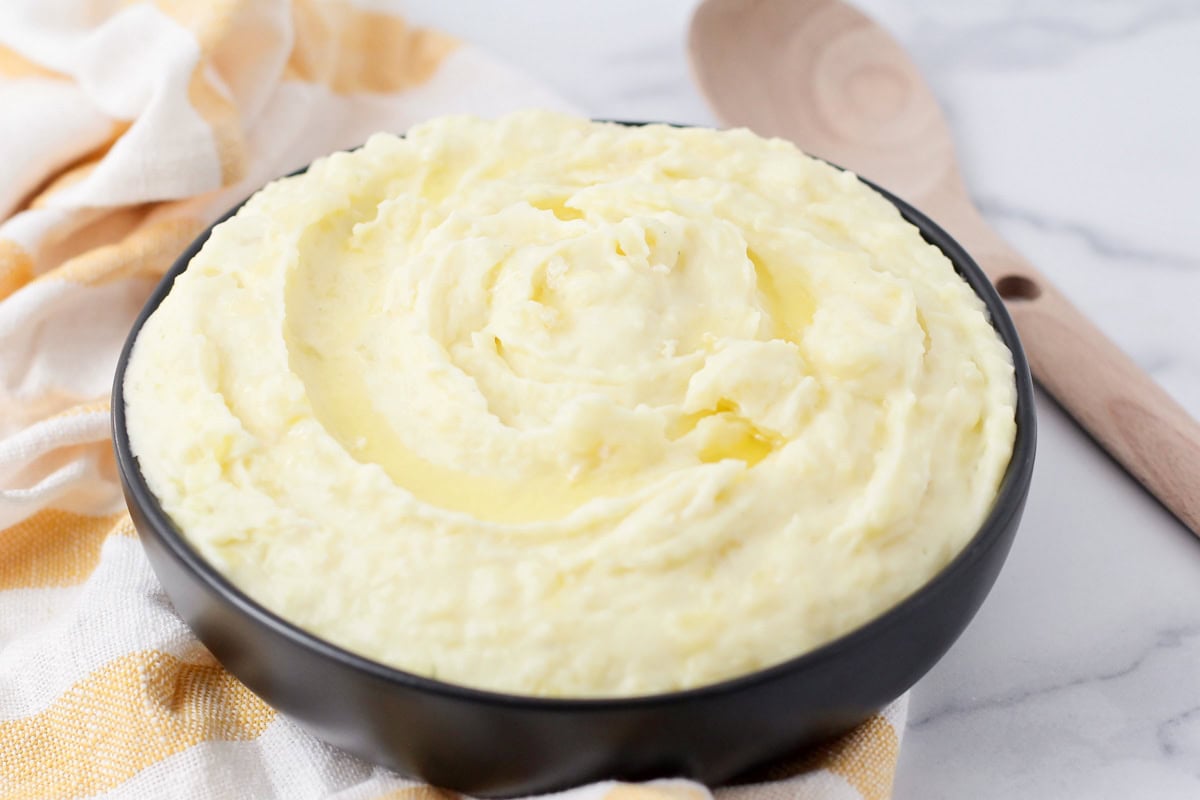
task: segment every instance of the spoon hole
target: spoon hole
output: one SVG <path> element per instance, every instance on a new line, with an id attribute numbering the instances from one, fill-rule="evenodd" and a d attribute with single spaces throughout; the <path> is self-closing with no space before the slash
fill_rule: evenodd
<path id="1" fill-rule="evenodd" d="M 1032 301 L 1041 295 L 1041 290 L 1037 283 L 1027 277 L 1019 275 L 1009 275 L 1001 278 L 995 283 L 995 287 L 1002 298 L 1011 301 Z"/>

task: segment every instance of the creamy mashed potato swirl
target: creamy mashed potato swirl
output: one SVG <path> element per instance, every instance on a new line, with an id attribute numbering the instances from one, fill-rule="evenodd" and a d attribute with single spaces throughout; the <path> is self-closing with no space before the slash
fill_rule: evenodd
<path id="1" fill-rule="evenodd" d="M 544 112 L 523 112 L 492 121 L 451 116 L 316 162 L 307 174 L 271 183 L 217 229 L 138 336 L 125 385 L 130 438 L 148 483 L 191 544 L 263 605 L 327 640 L 385 663 L 446 681 L 514 693 L 555 696 L 637 695 L 705 685 L 786 660 L 865 623 L 926 582 L 965 545 L 990 509 L 1013 444 L 1015 391 L 1011 359 L 972 291 L 886 200 L 856 179 L 779 142 L 740 131 L 616 126 Z"/>

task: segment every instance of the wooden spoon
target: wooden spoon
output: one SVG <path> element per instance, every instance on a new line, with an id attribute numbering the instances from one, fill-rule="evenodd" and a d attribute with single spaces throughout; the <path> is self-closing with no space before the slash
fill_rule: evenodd
<path id="1" fill-rule="evenodd" d="M 992 280 L 1015 321 L 1036 379 L 1106 450 L 1196 534 L 1200 536 L 1200 426 L 1017 252 L 1003 241 L 973 206 L 958 169 L 950 131 L 929 88 L 903 49 L 878 24 L 839 0 L 705 0 L 694 14 L 689 35 L 689 51 L 694 75 L 718 117 L 727 124 L 745 126 L 762 135 L 786 137 L 808 152 L 848 168 L 901 195 L 941 224 L 968 250 Z"/>

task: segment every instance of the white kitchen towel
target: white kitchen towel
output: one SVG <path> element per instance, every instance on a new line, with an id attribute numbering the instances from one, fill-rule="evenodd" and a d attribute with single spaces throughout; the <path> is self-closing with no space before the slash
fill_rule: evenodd
<path id="1" fill-rule="evenodd" d="M 431 115 L 453 112 L 491 114 L 529 106 L 568 108 L 565 103 L 515 71 L 442 34 L 412 28 L 377 0 L 368 9 L 343 0 L 3 0 L 0 4 L 0 800 L 105 797 L 394 798 L 440 800 L 448 795 L 358 760 L 318 742 L 253 695 L 217 664 L 173 611 L 149 568 L 123 505 L 109 440 L 108 397 L 115 360 L 131 323 L 158 278 L 203 226 L 262 184 L 325 153 L 356 145 L 378 130 L 401 131 Z M 903 700 L 843 738 L 766 773 L 765 782 L 717 790 L 720 800 L 782 800 L 794 798 L 887 798 L 905 718 Z M 576 800 L 688 800 L 712 797 L 707 788 L 682 780 L 637 785 L 606 783 L 572 790 Z"/>

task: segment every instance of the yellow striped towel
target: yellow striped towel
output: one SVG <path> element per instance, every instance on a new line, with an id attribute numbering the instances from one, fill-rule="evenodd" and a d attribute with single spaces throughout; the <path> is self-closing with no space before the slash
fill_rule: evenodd
<path id="1" fill-rule="evenodd" d="M 320 744 L 251 694 L 215 662 L 172 611 L 148 566 L 121 502 L 108 435 L 108 394 L 114 361 L 127 330 L 158 276 L 204 224 L 257 186 L 323 153 L 359 143 L 375 130 L 401 130 L 432 114 L 461 111 L 489 114 L 524 106 L 566 107 L 526 78 L 441 34 L 413 29 L 377 0 L 367 10 L 345 0 L 5 0 L 0 5 L 0 799 L 103 797 L 390 798 L 440 800 L 444 792 L 414 783 Z M 888 797 L 904 715 L 902 701 L 839 741 L 753 784 L 716 791 L 721 800 Z M 572 790 L 578 800 L 688 800 L 712 797 L 708 789 L 683 780 L 638 785 L 603 784 Z"/>

